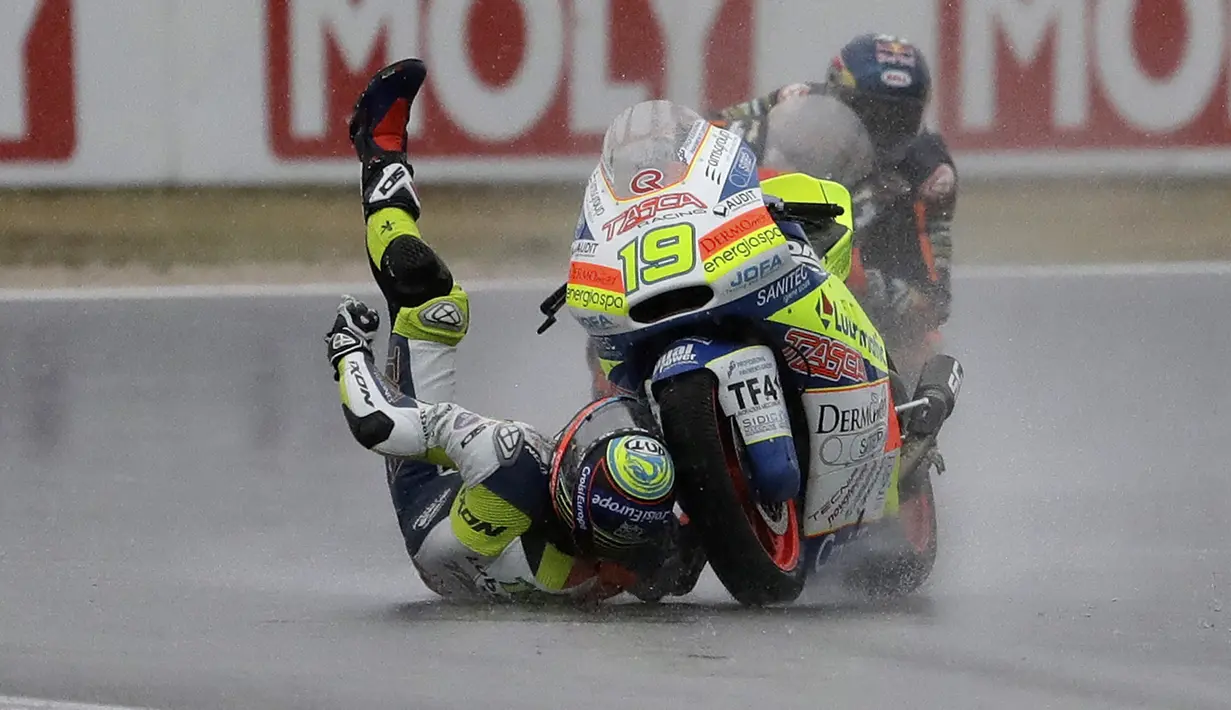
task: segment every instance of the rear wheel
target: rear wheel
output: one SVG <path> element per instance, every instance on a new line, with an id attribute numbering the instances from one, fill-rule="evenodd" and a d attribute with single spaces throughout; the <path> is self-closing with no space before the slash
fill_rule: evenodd
<path id="1" fill-rule="evenodd" d="M 909 594 L 917 590 L 930 576 L 937 554 L 937 522 L 930 468 L 925 461 L 918 470 L 903 480 L 899 487 L 899 513 L 897 518 L 884 521 L 866 558 L 847 576 L 846 583 L 865 594 L 875 597 L 891 597 Z"/>
<path id="2" fill-rule="evenodd" d="M 718 404 L 715 377 L 705 370 L 689 372 L 664 382 L 656 397 L 659 404 L 664 436 L 677 470 L 682 505 L 701 535 L 711 566 L 728 591 L 743 605 L 761 605 L 794 601 L 800 594 L 805 581 L 799 513 L 795 500 L 768 510 L 755 502 L 742 459 L 742 448 L 735 434 L 732 420 L 723 414 Z"/>

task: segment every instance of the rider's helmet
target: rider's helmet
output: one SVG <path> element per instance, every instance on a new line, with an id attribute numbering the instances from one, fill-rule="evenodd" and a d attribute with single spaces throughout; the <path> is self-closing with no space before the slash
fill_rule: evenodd
<path id="1" fill-rule="evenodd" d="M 552 506 L 580 554 L 616 561 L 633 561 L 661 546 L 674 515 L 675 473 L 673 462 L 655 428 L 653 416 L 645 406 L 630 397 L 608 397 L 589 404 L 574 416 L 559 436 L 552 462 L 550 480 Z"/>
<path id="2" fill-rule="evenodd" d="M 906 40 L 893 36 L 877 34 L 863 34 L 848 42 L 832 60 L 826 78 L 827 91 L 841 99 L 861 118 L 878 150 L 891 150 L 919 133 L 931 90 L 931 76 L 922 51 Z"/>

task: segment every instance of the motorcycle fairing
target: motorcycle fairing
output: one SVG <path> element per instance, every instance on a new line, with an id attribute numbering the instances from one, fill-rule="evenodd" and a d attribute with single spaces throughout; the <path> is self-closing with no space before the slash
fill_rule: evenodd
<path id="1" fill-rule="evenodd" d="M 565 302 L 573 317 L 594 338 L 650 329 L 674 318 L 689 318 L 704 309 L 719 307 L 757 291 L 789 270 L 794 263 L 786 238 L 764 205 L 754 158 L 738 135 L 710 125 L 698 115 L 682 144 L 635 175 L 612 166 L 638 164 L 635 158 L 622 153 L 628 146 L 607 147 L 615 128 L 609 130 L 602 159 L 588 181 L 572 248 Z M 702 297 L 682 312 L 638 317 L 638 306 L 690 288 Z M 687 127 L 683 124 L 660 126 L 643 135 L 624 136 L 630 146 L 642 140 L 653 143 L 660 130 L 666 146 Z M 690 114 L 662 108 L 664 120 L 685 121 Z"/>
<path id="2" fill-rule="evenodd" d="M 853 248 L 853 231 L 854 227 L 852 201 L 849 190 L 837 181 L 817 179 L 800 173 L 789 173 L 766 179 L 761 186 L 764 194 L 773 196 L 788 202 L 838 205 L 843 208 L 843 214 L 835 218 L 835 222 L 846 230 L 821 257 L 821 266 L 828 273 L 843 281 L 847 279 L 851 271 Z"/>
<path id="3" fill-rule="evenodd" d="M 794 302 L 807 297 L 828 279 L 828 275 L 818 268 L 802 263 L 787 270 L 782 276 L 758 289 L 752 290 L 734 301 L 696 313 L 686 314 L 680 318 L 671 318 L 632 332 L 617 332 L 592 338 L 600 363 L 612 384 L 627 390 L 639 390 L 653 363 L 627 362 L 629 355 L 636 352 L 638 344 L 651 337 L 659 337 L 680 327 L 681 322 L 692 323 L 702 320 L 712 320 L 730 317 L 761 323 L 777 337 L 788 328 L 769 320 Z M 793 255 L 788 252 L 793 264 L 797 263 Z"/>
<path id="4" fill-rule="evenodd" d="M 715 319 L 733 317 L 764 324 L 767 333 L 775 342 L 796 343 L 784 351 L 788 363 L 801 379 L 801 386 L 806 389 L 848 385 L 875 380 L 887 376 L 888 368 L 883 341 L 844 284 L 803 259 L 797 261 L 792 255 L 792 263 L 798 264 L 776 280 L 729 303 L 698 314 L 687 314 L 693 318 Z M 639 390 L 651 363 L 625 363 L 629 353 L 635 352 L 637 343 L 678 327 L 679 320 L 669 319 L 630 333 L 616 333 L 593 338 L 601 365 L 613 384 L 626 390 Z M 818 348 L 823 342 L 828 349 L 833 340 L 861 355 L 865 362 L 861 371 L 842 373 L 836 378 L 827 377 L 823 367 L 802 367 L 810 354 L 804 350 L 809 341 Z"/>
<path id="5" fill-rule="evenodd" d="M 876 381 L 845 387 L 806 391 L 802 396 L 809 429 L 813 436 L 810 461 L 806 462 L 809 475 L 802 525 L 806 536 L 815 537 L 834 533 L 848 526 L 876 522 L 897 508 L 896 494 L 890 501 L 890 491 L 895 491 L 901 438 L 893 408 L 888 377 Z"/>
<path id="6" fill-rule="evenodd" d="M 867 362 L 866 376 L 853 378 L 857 381 L 867 381 L 887 376 L 889 368 L 887 353 L 883 339 L 846 285 L 836 278 L 826 280 L 813 290 L 764 318 L 769 322 L 784 327 L 784 336 L 793 330 L 801 330 L 815 334 L 826 340 L 837 341 L 857 351 Z"/>

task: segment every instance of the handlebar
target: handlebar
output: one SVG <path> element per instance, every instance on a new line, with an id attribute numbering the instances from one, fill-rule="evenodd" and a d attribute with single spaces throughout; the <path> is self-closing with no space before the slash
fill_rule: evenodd
<path id="1" fill-rule="evenodd" d="M 556 314 L 564 307 L 566 301 L 567 287 L 567 283 L 562 284 L 540 304 L 539 310 L 546 318 L 544 322 L 537 328 L 537 334 L 541 335 L 553 325 L 557 322 Z"/>
<path id="2" fill-rule="evenodd" d="M 785 202 L 784 200 L 779 208 L 784 218 L 797 221 L 813 223 L 817 226 L 828 226 L 834 219 L 845 214 L 845 209 L 841 205 L 823 203 Z"/>

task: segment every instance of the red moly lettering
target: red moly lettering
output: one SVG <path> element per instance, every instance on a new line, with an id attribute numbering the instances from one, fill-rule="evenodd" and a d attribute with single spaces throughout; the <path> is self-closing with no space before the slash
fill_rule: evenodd
<path id="1" fill-rule="evenodd" d="M 598 151 L 606 125 L 624 106 L 667 95 L 687 106 L 727 105 L 748 95 L 752 88 L 754 43 L 746 41 L 756 24 L 753 0 L 550 0 L 267 0 L 265 25 L 270 143 L 274 154 L 284 160 L 345 156 L 349 151 L 346 125 L 355 98 L 373 72 L 390 61 L 407 56 L 422 57 L 430 69 L 427 87 L 416 102 L 409 129 L 412 154 L 422 157 L 544 158 L 554 156 L 591 156 Z"/>
<path id="2" fill-rule="evenodd" d="M 17 2 L 0 3 L 0 142 L 0 161 L 56 161 L 70 159 L 76 150 L 77 112 L 73 28 L 73 3 L 68 0 L 22 0 Z"/>
<path id="3" fill-rule="evenodd" d="M 941 87 L 940 115 L 942 128 L 957 147 L 966 150 L 1077 149 L 1231 145 L 1231 113 L 1228 100 L 1231 37 L 1226 28 L 1227 3 L 1216 0 L 951 0 L 939 4 Z"/>

